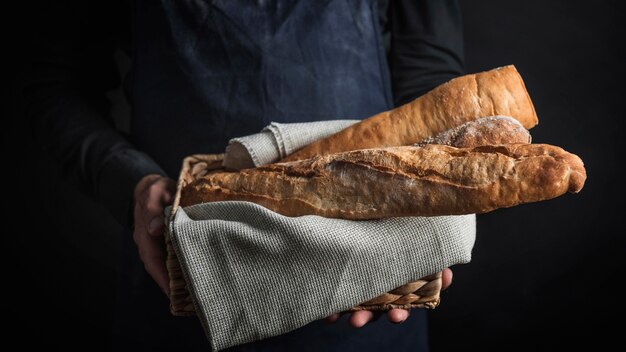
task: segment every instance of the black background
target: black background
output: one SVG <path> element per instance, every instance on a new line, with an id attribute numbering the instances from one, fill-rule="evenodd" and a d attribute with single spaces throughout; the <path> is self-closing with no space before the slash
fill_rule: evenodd
<path id="1" fill-rule="evenodd" d="M 623 310 L 621 286 L 624 271 L 621 264 L 625 251 L 621 206 L 624 196 L 619 174 L 624 133 L 625 69 L 624 6 L 622 1 L 546 1 L 462 0 L 465 29 L 466 72 L 476 72 L 514 63 L 524 79 L 541 122 L 532 131 L 534 142 L 555 144 L 581 156 L 587 167 L 588 181 L 581 193 L 544 202 L 503 209 L 478 217 L 478 234 L 471 264 L 454 267 L 455 283 L 443 296 L 441 306 L 431 313 L 431 344 L 434 351 L 469 350 L 545 350 L 587 346 L 599 349 L 621 341 Z M 3 169 L 5 201 L 3 205 L 3 259 L 4 317 L 10 324 L 5 336 L 25 347 L 63 347 L 68 350 L 106 350 L 110 340 L 109 331 L 114 312 L 117 242 L 123 230 L 95 204 L 63 181 L 53 163 L 40 155 L 30 138 L 28 127 L 15 107 L 13 70 L 19 63 L 4 66 L 9 88 L 3 107 Z M 20 34 L 29 30 L 19 24 L 4 33 L 17 40 L 9 51 L 18 54 L 28 44 L 20 40 Z M 32 9 L 22 8 L 17 14 L 26 18 Z M 26 222 L 15 219 L 18 212 L 25 215 Z M 26 332 L 30 338 L 19 337 Z"/>

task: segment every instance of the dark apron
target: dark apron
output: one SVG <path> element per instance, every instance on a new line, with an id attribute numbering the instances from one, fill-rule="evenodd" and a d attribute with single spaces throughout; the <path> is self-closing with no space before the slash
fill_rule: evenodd
<path id="1" fill-rule="evenodd" d="M 135 42 L 132 88 L 133 116 L 130 134 L 137 147 L 152 156 L 171 177 L 176 177 L 183 157 L 196 153 L 222 153 L 229 139 L 257 132 L 271 122 L 299 122 L 348 118 L 361 119 L 391 108 L 392 101 L 388 70 L 379 25 L 378 2 L 374 0 L 246 1 L 225 1 L 139 0 L 135 3 L 134 28 Z M 167 311 L 167 300 L 147 275 L 135 255 L 126 266 L 134 269 L 121 293 L 116 348 L 132 350 L 209 350 L 197 318 L 170 317 Z M 349 327 L 345 319 L 330 326 L 320 320 L 288 334 L 235 348 L 239 351 L 289 351 L 293 350 L 338 351 L 420 350 L 426 343 L 425 314 L 417 309 L 403 325 L 392 325 L 384 317 L 360 330 Z"/>
<path id="2" fill-rule="evenodd" d="M 172 176 L 176 177 L 182 157 L 195 153 L 221 153 L 230 138 L 255 133 L 271 122 L 301 122 L 327 119 L 364 118 L 392 107 L 392 101 L 388 70 L 378 26 L 377 1 L 337 1 L 211 1 L 202 2 L 163 0 L 160 5 L 150 1 L 139 1 L 135 17 L 135 35 L 132 136 L 139 149 L 146 151 Z"/>

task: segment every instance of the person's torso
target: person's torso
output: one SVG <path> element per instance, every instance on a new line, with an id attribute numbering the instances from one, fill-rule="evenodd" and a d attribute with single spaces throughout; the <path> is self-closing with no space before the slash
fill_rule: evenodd
<path id="1" fill-rule="evenodd" d="M 297 122 L 351 118 L 362 119 L 393 107 L 388 69 L 379 26 L 378 0 L 347 0 L 183 1 L 167 0 L 157 1 L 137 0 L 134 4 L 134 41 L 131 97 L 133 108 L 130 136 L 137 147 L 152 156 L 171 177 L 177 177 L 182 159 L 188 155 L 198 153 L 222 153 L 230 138 L 257 132 L 271 122 Z M 233 351 L 330 350 L 358 349 L 363 350 L 425 350 L 426 340 L 425 313 L 417 309 L 403 325 L 393 325 L 382 318 L 361 329 L 350 328 L 345 320 L 331 325 L 318 321 L 290 333 L 256 343 L 235 347 Z M 185 326 L 199 323 L 195 320 L 178 323 L 184 332 L 171 331 L 162 337 L 174 340 L 190 332 Z M 189 345 L 197 344 L 199 349 L 206 348 L 208 340 L 199 334 Z"/>
<path id="2" fill-rule="evenodd" d="M 176 177 L 183 157 L 196 153 L 221 153 L 230 138 L 257 132 L 271 122 L 296 122 L 350 118 L 361 119 L 390 108 L 392 101 L 387 65 L 379 27 L 378 2 L 374 0 L 276 1 L 236 1 L 232 0 L 187 2 L 168 0 L 158 2 L 137 0 L 134 11 L 134 34 L 131 136 L 137 147 L 151 155 L 172 177 Z"/>

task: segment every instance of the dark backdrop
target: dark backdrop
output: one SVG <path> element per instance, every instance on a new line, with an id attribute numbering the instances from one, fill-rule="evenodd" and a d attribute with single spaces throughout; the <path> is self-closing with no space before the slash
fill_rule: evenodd
<path id="1" fill-rule="evenodd" d="M 626 115 L 623 109 L 625 69 L 624 1 L 598 1 L 536 0 L 530 1 L 466 0 L 462 2 L 464 14 L 467 72 L 473 72 L 511 63 L 515 64 L 523 77 L 539 117 L 539 125 L 531 130 L 534 142 L 556 144 L 578 155 L 584 160 L 589 176 L 581 194 L 564 196 L 557 199 L 500 210 L 478 217 L 478 236 L 471 264 L 455 268 L 455 283 L 443 297 L 442 306 L 431 314 L 432 344 L 437 350 L 458 350 L 464 347 L 509 350 L 552 350 L 559 347 L 605 346 L 617 341 L 625 325 L 615 323 L 623 320 L 622 292 L 617 289 L 624 272 L 621 264 L 626 250 L 623 232 L 619 227 L 623 195 L 618 172 L 624 140 L 623 120 Z"/>
<path id="2" fill-rule="evenodd" d="M 623 305 L 619 288 L 624 271 L 620 262 L 625 253 L 625 243 L 619 227 L 623 190 L 620 186 L 618 172 L 624 135 L 625 68 L 624 7 L 621 1 L 600 1 L 534 0 L 530 1 L 462 0 L 466 31 L 467 72 L 475 72 L 514 63 L 524 78 L 540 119 L 540 124 L 532 130 L 534 141 L 559 145 L 581 156 L 587 166 L 588 180 L 581 194 L 564 196 L 554 200 L 504 209 L 478 217 L 478 236 L 471 264 L 455 267 L 455 284 L 444 294 L 441 306 L 431 314 L 431 343 L 435 351 L 468 349 L 505 350 L 549 350 L 560 347 L 605 346 L 621 341 Z M 103 215 L 98 207 L 65 183 L 51 161 L 41 157 L 30 140 L 28 128 L 13 105 L 14 97 L 9 90 L 3 109 L 3 133 L 5 201 L 3 205 L 4 269 L 3 286 L 6 293 L 3 318 L 11 322 L 6 337 L 25 346 L 42 347 L 60 346 L 69 349 L 106 350 L 109 342 L 109 327 L 114 315 L 116 242 L 123 231 L 112 219 Z M 19 53 L 26 43 L 20 43 L 20 33 L 29 29 L 18 24 L 8 34 L 16 40 L 13 50 Z M 13 65 L 6 65 L 5 72 L 10 82 Z M 15 221 L 17 212 L 26 214 L 26 221 Z M 31 338 L 23 339 L 17 335 L 26 331 Z M 20 14 L 29 15 L 26 7 Z"/>

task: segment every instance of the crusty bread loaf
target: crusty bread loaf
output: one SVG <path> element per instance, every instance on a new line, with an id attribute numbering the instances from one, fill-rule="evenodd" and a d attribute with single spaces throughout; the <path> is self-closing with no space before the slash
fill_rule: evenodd
<path id="1" fill-rule="evenodd" d="M 500 115 L 511 116 L 518 120 L 528 130 L 537 124 L 537 116 L 522 79 L 513 65 L 479 73 L 459 77 L 439 86 L 421 97 L 400 107 L 376 115 L 349 127 L 331 136 L 311 144 L 286 157 L 283 161 L 301 160 L 317 156 L 358 149 L 411 145 L 469 121 L 486 116 Z"/>
<path id="2" fill-rule="evenodd" d="M 515 144 L 462 148 L 431 144 L 422 147 L 414 146 L 359 150 L 317 157 L 300 161 L 272 164 L 267 166 L 235 172 L 216 172 L 194 181 L 182 190 L 181 206 L 213 201 L 237 200 L 254 202 L 286 216 L 297 216 L 311 214 L 344 219 L 369 219 L 402 216 L 427 216 L 489 212 L 495 209 L 554 198 L 566 192 L 579 192 L 587 178 L 581 159 L 555 146 L 540 144 Z"/>
<path id="3" fill-rule="evenodd" d="M 530 144 L 532 139 L 530 133 L 516 120 L 510 117 L 504 116 L 490 116 L 467 122 L 457 127 L 445 131 L 434 137 L 428 137 L 415 145 L 422 146 L 429 144 L 440 144 L 463 148 L 468 148 L 485 145 L 493 145 L 517 143 Z"/>

